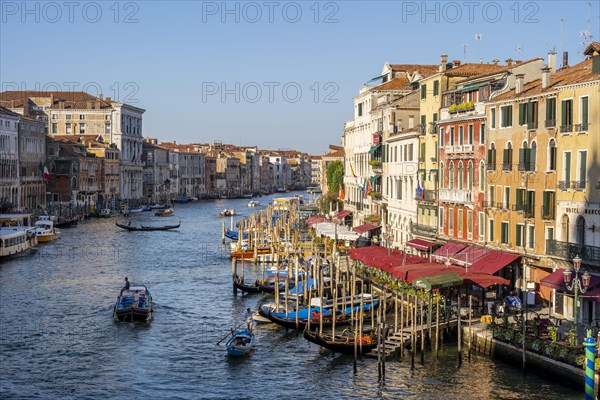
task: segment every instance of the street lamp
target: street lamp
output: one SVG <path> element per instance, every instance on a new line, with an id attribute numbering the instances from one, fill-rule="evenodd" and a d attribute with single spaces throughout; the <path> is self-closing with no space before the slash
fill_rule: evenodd
<path id="1" fill-rule="evenodd" d="M 573 260 L 573 264 L 575 272 L 575 276 L 571 279 L 573 272 L 570 270 L 564 270 L 564 281 L 568 290 L 574 292 L 574 309 L 573 313 L 574 319 L 574 341 L 576 345 L 578 341 L 578 333 L 577 329 L 578 321 L 578 302 L 579 292 L 584 293 L 586 292 L 589 286 L 591 277 L 587 271 L 584 272 L 580 281 L 579 277 L 579 273 L 581 265 L 581 258 L 577 255 Z"/>

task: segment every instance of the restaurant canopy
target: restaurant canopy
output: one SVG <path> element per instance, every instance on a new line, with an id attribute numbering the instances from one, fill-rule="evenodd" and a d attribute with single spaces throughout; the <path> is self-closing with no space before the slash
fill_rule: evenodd
<path id="1" fill-rule="evenodd" d="M 436 243 L 427 241 L 422 239 L 412 239 L 406 243 L 406 246 L 408 246 L 416 249 L 422 251 L 429 251 L 432 247 L 436 246 Z"/>
<path id="2" fill-rule="evenodd" d="M 358 233 L 361 234 L 377 229 L 382 228 L 379 226 L 368 223 L 361 225 L 352 228 L 353 231 Z"/>
<path id="3" fill-rule="evenodd" d="M 486 273 L 471 272 L 470 270 L 461 275 L 465 283 L 470 284 L 476 285 L 484 288 L 493 285 L 498 284 L 509 285 L 510 281 L 504 278 L 498 276 L 490 275 Z"/>
<path id="4" fill-rule="evenodd" d="M 313 216 L 306 219 L 305 222 L 308 225 L 314 225 L 314 224 L 322 222 L 327 221 L 327 219 L 325 216 L 321 215 L 316 215 L 318 216 Z"/>
<path id="5" fill-rule="evenodd" d="M 353 214 L 351 213 L 353 212 L 346 210 L 342 210 L 336 214 L 336 216 L 338 219 L 342 219 L 347 217 Z"/>
<path id="6" fill-rule="evenodd" d="M 521 257 L 519 254 L 503 252 L 501 251 L 492 251 L 487 254 L 469 266 L 469 271 L 489 274 L 493 274 L 510 264 Z"/>
<path id="7" fill-rule="evenodd" d="M 484 248 L 477 246 L 468 246 L 457 252 L 453 255 L 450 255 L 450 259 L 451 263 L 462 266 L 470 265 L 483 257 L 490 252 Z"/>
<path id="8" fill-rule="evenodd" d="M 357 240 L 359 236 L 358 234 L 349 230 L 346 226 L 342 225 L 338 225 L 334 223 L 330 222 L 322 222 L 314 225 L 317 235 L 322 236 L 326 236 L 333 239 L 342 240 Z"/>
<path id="9" fill-rule="evenodd" d="M 448 242 L 442 246 L 433 253 L 433 258 L 435 262 L 444 263 L 448 257 L 453 255 L 468 246 L 465 244 L 453 242 Z"/>
<path id="10" fill-rule="evenodd" d="M 413 285 L 418 288 L 429 290 L 437 289 L 442 288 L 459 286 L 463 284 L 463 279 L 457 274 L 453 272 L 423 277 L 414 280 Z"/>
<path id="11" fill-rule="evenodd" d="M 540 280 L 540 285 L 551 288 L 561 291 L 565 291 L 567 290 L 566 286 L 564 282 L 564 269 L 558 269 L 546 277 Z M 589 289 L 592 289 L 599 285 L 600 285 L 600 276 L 596 275 L 591 275 Z M 580 272 L 580 276 L 582 275 Z"/>

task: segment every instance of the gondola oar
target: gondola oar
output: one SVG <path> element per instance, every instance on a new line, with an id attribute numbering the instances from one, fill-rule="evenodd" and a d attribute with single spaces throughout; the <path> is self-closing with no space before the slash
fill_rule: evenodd
<path id="1" fill-rule="evenodd" d="M 218 345 L 224 340 L 230 336 L 233 335 L 236 330 L 246 323 L 245 321 L 239 325 L 235 328 L 232 329 L 230 333 L 229 333 L 224 337 L 215 344 Z"/>

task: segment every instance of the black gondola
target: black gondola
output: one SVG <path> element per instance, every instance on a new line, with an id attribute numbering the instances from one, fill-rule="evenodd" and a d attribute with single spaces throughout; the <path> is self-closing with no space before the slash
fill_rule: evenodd
<path id="1" fill-rule="evenodd" d="M 339 334 L 334 337 L 330 334 L 326 334 L 320 335 L 316 330 L 312 332 L 305 330 L 303 335 L 305 339 L 331 351 L 344 354 L 354 354 L 355 348 L 355 342 L 358 353 L 367 353 L 377 347 L 377 336 L 367 332 L 363 333 L 362 338 L 362 343 L 356 343 L 357 338 L 355 338 L 354 333 L 350 334 Z"/>
<path id="2" fill-rule="evenodd" d="M 260 290 L 258 285 L 258 281 L 257 281 L 253 284 L 248 284 L 243 281 L 242 277 L 241 277 L 237 275 L 234 278 L 234 283 L 235 287 L 243 292 L 248 293 L 260 293 Z"/>
<path id="3" fill-rule="evenodd" d="M 258 281 L 258 288 L 261 292 L 269 294 L 274 294 L 275 292 L 275 283 L 271 281 L 271 282 Z M 284 283 L 279 283 L 279 291 L 280 293 L 284 293 L 286 288 Z M 295 283 L 291 280 L 288 284 L 288 289 L 291 289 L 295 287 Z"/>
<path id="4" fill-rule="evenodd" d="M 175 225 L 155 226 L 146 226 L 142 225 L 138 226 L 132 226 L 128 224 L 122 224 L 118 222 L 115 222 L 116 226 L 131 231 L 156 231 L 176 229 L 180 227 L 181 222 Z"/>

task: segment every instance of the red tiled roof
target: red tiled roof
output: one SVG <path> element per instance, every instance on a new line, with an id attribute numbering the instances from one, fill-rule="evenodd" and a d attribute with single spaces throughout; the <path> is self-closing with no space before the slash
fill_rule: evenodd
<path id="1" fill-rule="evenodd" d="M 404 78 L 394 78 L 389 81 L 374 87 L 370 90 L 375 91 L 400 90 L 410 91 L 411 89 L 408 79 Z"/>
<path id="2" fill-rule="evenodd" d="M 427 77 L 435 74 L 438 70 L 439 66 L 437 65 L 408 64 L 390 64 L 391 69 L 394 71 L 401 71 L 406 73 L 411 76 L 416 70 L 422 77 Z"/>

